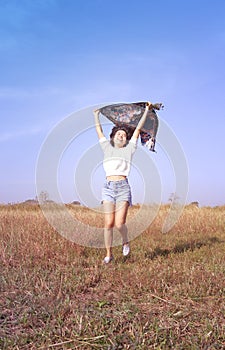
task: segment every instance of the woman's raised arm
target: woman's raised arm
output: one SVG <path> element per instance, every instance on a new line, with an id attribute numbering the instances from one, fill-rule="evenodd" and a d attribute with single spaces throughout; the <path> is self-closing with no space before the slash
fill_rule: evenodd
<path id="1" fill-rule="evenodd" d="M 95 126 L 97 134 L 99 139 L 103 137 L 105 137 L 105 134 L 104 136 L 102 128 L 99 118 L 100 111 L 97 109 L 93 111 L 95 120 Z"/>
<path id="2" fill-rule="evenodd" d="M 148 102 L 146 106 L 145 111 L 138 123 L 138 124 L 135 129 L 133 134 L 132 137 L 138 139 L 139 135 L 144 124 L 146 120 L 147 114 L 150 109 L 154 107 L 153 106 L 151 102 Z"/>

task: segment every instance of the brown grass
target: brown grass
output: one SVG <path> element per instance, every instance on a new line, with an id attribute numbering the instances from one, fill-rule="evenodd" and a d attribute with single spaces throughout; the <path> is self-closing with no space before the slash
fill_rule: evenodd
<path id="1" fill-rule="evenodd" d="M 131 243 L 132 252 L 129 258 L 125 259 L 121 256 L 121 247 L 114 248 L 115 261 L 109 266 L 103 266 L 101 262 L 104 255 L 104 250 L 77 246 L 58 235 L 44 218 L 38 206 L 11 205 L 0 207 L 1 266 L 0 285 L 1 290 L 0 349 L 159 349 L 225 349 L 225 207 L 199 209 L 190 207 L 185 209 L 179 221 L 168 234 L 161 234 L 161 227 L 169 207 L 162 207 L 152 225 Z M 70 208 L 78 218 L 91 224 L 102 225 L 103 221 L 101 214 L 94 214 L 89 210 L 78 206 Z M 134 214 L 137 208 L 133 207 L 129 215 Z"/>

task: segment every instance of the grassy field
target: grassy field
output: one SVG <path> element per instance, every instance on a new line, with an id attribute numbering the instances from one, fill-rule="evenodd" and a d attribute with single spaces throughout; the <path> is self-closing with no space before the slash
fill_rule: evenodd
<path id="1" fill-rule="evenodd" d="M 1 290 L 0 299 L 1 306 L 0 321 L 0 349 L 144 349 L 225 349 L 225 207 L 205 208 L 186 207 L 180 219 L 168 234 L 161 234 L 161 227 L 168 210 L 168 206 L 162 206 L 156 218 L 150 227 L 131 243 L 132 254 L 126 259 L 122 258 L 121 247 L 114 248 L 115 261 L 109 266 L 101 265 L 105 250 L 78 246 L 60 236 L 46 221 L 39 207 L 34 205 L 9 205 L 0 207 L 1 266 L 0 285 Z M 87 209 L 77 206 L 70 208 L 78 218 L 90 220 L 92 224 L 104 222 L 101 214 L 93 214 Z M 130 213 L 135 214 L 136 207 L 132 207 Z"/>

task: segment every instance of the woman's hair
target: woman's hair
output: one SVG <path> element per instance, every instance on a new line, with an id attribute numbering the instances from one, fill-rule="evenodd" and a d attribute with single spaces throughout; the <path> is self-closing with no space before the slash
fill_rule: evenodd
<path id="1" fill-rule="evenodd" d="M 130 131 L 126 126 L 122 125 L 120 126 L 114 126 L 111 132 L 110 137 L 110 142 L 113 147 L 114 145 L 114 137 L 117 131 L 121 130 L 125 132 L 126 133 L 126 137 L 127 141 L 125 145 L 125 147 L 128 143 L 131 137 Z"/>

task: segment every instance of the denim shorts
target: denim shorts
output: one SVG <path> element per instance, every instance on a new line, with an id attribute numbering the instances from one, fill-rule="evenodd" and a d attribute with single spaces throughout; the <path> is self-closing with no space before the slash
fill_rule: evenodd
<path id="1" fill-rule="evenodd" d="M 102 192 L 102 201 L 107 201 L 112 202 L 115 204 L 118 202 L 124 201 L 128 202 L 131 207 L 132 204 L 131 189 L 127 179 L 123 179 L 125 180 L 113 181 L 106 181 L 103 187 Z"/>

